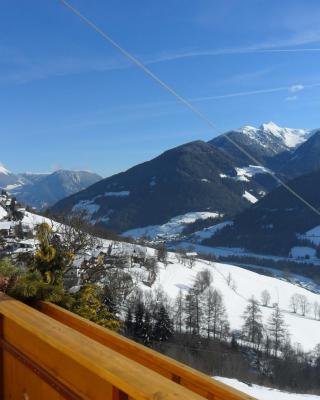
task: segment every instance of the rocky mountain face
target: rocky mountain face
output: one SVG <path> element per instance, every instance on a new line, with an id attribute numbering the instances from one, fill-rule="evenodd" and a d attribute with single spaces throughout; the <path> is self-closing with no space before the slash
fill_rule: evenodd
<path id="1" fill-rule="evenodd" d="M 91 221 L 119 232 L 139 227 L 161 224 L 166 222 L 175 216 L 197 211 L 208 211 L 221 213 L 229 216 L 234 215 L 247 207 L 260 196 L 263 191 L 263 187 L 252 179 L 255 174 L 262 171 L 237 170 L 233 160 L 224 153 L 210 144 L 200 141 L 195 141 L 167 151 L 154 159 L 136 166 L 124 172 L 103 180 L 83 191 L 60 201 L 51 210 L 56 213 L 86 210 Z"/>
<path id="2" fill-rule="evenodd" d="M 13 174 L 5 168 L 1 166 L 0 171 L 0 187 L 8 192 L 18 200 L 25 204 L 38 209 L 42 209 L 55 203 L 59 200 L 83 189 L 102 179 L 99 175 L 90 172 L 82 171 L 76 171 L 60 170 L 50 174 L 30 174 L 26 173 L 18 174 Z"/>

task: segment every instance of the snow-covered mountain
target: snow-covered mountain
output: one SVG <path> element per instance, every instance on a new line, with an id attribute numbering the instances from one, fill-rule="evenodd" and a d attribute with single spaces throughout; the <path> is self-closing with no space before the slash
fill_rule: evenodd
<path id="1" fill-rule="evenodd" d="M 57 203 L 53 208 L 53 212 L 68 212 L 82 209 L 86 210 L 92 223 L 97 223 L 118 232 L 130 231 L 133 235 L 164 236 L 166 230 L 171 237 L 172 218 L 176 227 L 177 220 L 182 221 L 185 215 L 196 212 L 208 212 L 222 214 L 227 217 L 234 215 L 257 201 L 277 186 L 277 182 L 267 173 L 269 168 L 277 171 L 293 155 L 295 151 L 308 143 L 315 131 L 300 129 L 282 128 L 271 122 L 262 125 L 258 128 L 247 126 L 226 133 L 207 143 L 200 141 L 189 143 L 167 151 L 154 159 L 136 166 L 127 171 L 105 179 L 89 188 Z M 242 153 L 226 138 L 230 137 L 266 167 L 256 165 Z M 290 174 L 284 174 L 283 179 L 291 178 Z M 184 221 L 179 229 L 183 230 Z"/>
<path id="2" fill-rule="evenodd" d="M 27 173 L 15 174 L 11 172 L 0 163 L 0 187 L 14 196 L 21 202 L 25 204 L 39 209 L 50 206 L 59 200 L 72 194 L 80 191 L 102 179 L 102 177 L 94 173 L 85 171 L 79 171 L 59 170 L 52 173 L 42 174 L 33 174 Z"/>
<path id="3" fill-rule="evenodd" d="M 260 162 L 267 163 L 267 166 L 272 165 L 272 158 L 293 150 L 303 143 L 313 134 L 313 130 L 295 129 L 280 127 L 273 122 L 269 122 L 261 125 L 260 127 L 245 126 L 228 132 L 211 140 L 209 143 L 217 147 L 222 150 L 227 154 L 235 159 L 242 165 L 252 164 L 252 160 L 249 160 L 247 156 L 238 150 L 228 139 L 229 138 L 238 144 Z"/>
<path id="4" fill-rule="evenodd" d="M 257 171 L 252 168 L 246 172 L 246 179 L 239 179 L 240 174 L 245 175 L 243 171 L 238 170 L 233 160 L 215 147 L 205 142 L 196 141 L 169 150 L 150 161 L 138 165 L 124 172 L 105 179 L 83 191 L 60 201 L 52 208 L 53 212 L 69 212 L 83 209 L 88 212 L 91 222 L 100 224 L 110 229 L 120 232 L 142 227 L 167 224 L 172 218 L 195 212 L 207 212 L 228 215 L 233 215 L 251 205 L 252 201 L 262 197 L 266 188 L 255 181 L 254 176 L 263 171 Z"/>
<path id="5" fill-rule="evenodd" d="M 23 184 L 25 182 L 23 178 L 16 175 L 7 169 L 4 165 L 0 163 L 0 188 L 5 188 L 9 189 L 16 186 Z"/>

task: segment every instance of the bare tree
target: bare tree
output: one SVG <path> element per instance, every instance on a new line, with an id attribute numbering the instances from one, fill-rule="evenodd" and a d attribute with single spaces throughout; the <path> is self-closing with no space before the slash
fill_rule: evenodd
<path id="1" fill-rule="evenodd" d="M 251 297 L 245 310 L 242 316 L 244 323 L 242 329 L 243 334 L 245 339 L 255 344 L 259 347 L 261 343 L 263 337 L 263 333 L 262 314 L 259 305 L 257 301 L 254 297 Z"/>
<path id="2" fill-rule="evenodd" d="M 277 304 L 268 321 L 268 329 L 269 337 L 271 340 L 272 346 L 274 350 L 274 355 L 276 356 L 278 355 L 278 351 L 280 347 L 282 342 L 285 338 L 287 333 L 286 326 L 285 324 L 283 315 L 278 305 Z"/>
<path id="3" fill-rule="evenodd" d="M 296 293 L 295 293 L 291 296 L 290 301 L 290 302 L 289 306 L 293 313 L 297 313 L 299 306 L 299 295 Z"/>
<path id="4" fill-rule="evenodd" d="M 202 308 L 203 310 L 204 328 L 208 338 L 212 335 L 214 339 L 218 337 L 225 337 L 226 333 L 229 328 L 229 324 L 227 320 L 226 310 L 223 302 L 223 298 L 221 293 L 217 290 L 209 287 L 204 294 L 204 298 Z"/>
<path id="5" fill-rule="evenodd" d="M 183 316 L 184 304 L 184 299 L 182 290 L 180 289 L 177 297 L 176 298 L 174 306 L 175 310 L 174 315 L 175 328 L 177 332 L 182 333 L 183 320 L 184 314 Z"/>
<path id="6" fill-rule="evenodd" d="M 299 294 L 298 297 L 298 303 L 301 315 L 304 316 L 308 313 L 310 309 L 310 305 L 306 296 L 304 295 Z"/>
<path id="7" fill-rule="evenodd" d="M 314 300 L 313 307 L 314 317 L 315 319 L 320 320 L 320 306 L 319 302 L 315 301 Z"/>
<path id="8" fill-rule="evenodd" d="M 157 249 L 157 256 L 158 260 L 166 265 L 167 265 L 167 263 L 168 253 L 166 248 L 164 244 L 160 244 Z"/>
<path id="9" fill-rule="evenodd" d="M 266 289 L 262 291 L 261 295 L 261 299 L 262 305 L 268 307 L 270 303 L 271 299 L 271 296 L 268 290 L 266 290 Z"/>
<path id="10" fill-rule="evenodd" d="M 74 213 L 60 218 L 60 223 L 57 227 L 56 232 L 62 245 L 66 251 L 78 256 L 83 255 L 88 251 L 97 248 L 101 243 L 100 239 L 96 237 L 91 234 L 91 229 L 90 224 L 86 221 L 85 217 L 86 213 L 80 212 L 78 213 Z"/>
<path id="11" fill-rule="evenodd" d="M 207 269 L 204 270 L 200 271 L 199 271 L 196 276 L 195 278 L 194 287 L 197 290 L 201 293 L 210 286 L 213 280 L 211 272 Z"/>

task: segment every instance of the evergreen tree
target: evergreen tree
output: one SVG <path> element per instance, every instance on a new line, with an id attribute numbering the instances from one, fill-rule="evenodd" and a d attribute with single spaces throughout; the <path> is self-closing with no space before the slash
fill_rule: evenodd
<path id="1" fill-rule="evenodd" d="M 151 315 L 149 311 L 147 309 L 145 312 L 143 327 L 142 332 L 142 340 L 144 345 L 148 346 L 151 344 L 153 336 L 153 328 L 151 320 Z"/>
<path id="2" fill-rule="evenodd" d="M 144 324 L 145 308 L 143 303 L 139 300 L 136 306 L 134 314 L 133 333 L 134 337 L 138 339 L 142 339 L 144 334 L 143 330 L 144 328 Z"/>
<path id="3" fill-rule="evenodd" d="M 112 330 L 118 330 L 120 327 L 120 323 L 108 309 L 101 301 L 102 295 L 101 289 L 95 285 L 85 285 L 74 295 L 74 302 L 71 308 L 72 311 L 81 316 L 89 320 Z"/>
<path id="4" fill-rule="evenodd" d="M 167 311 L 163 304 L 161 305 L 158 313 L 156 319 L 153 336 L 156 341 L 160 341 L 163 342 L 168 340 L 173 334 L 173 326 Z"/>
<path id="5" fill-rule="evenodd" d="M 125 325 L 125 330 L 127 335 L 129 336 L 133 336 L 134 332 L 133 326 L 134 327 L 132 311 L 131 307 L 128 307 L 127 314 L 126 312 Z"/>

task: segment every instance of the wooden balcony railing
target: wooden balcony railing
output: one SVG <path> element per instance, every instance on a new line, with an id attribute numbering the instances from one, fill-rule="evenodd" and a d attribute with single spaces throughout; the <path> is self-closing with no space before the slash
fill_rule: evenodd
<path id="1" fill-rule="evenodd" d="M 1 294 L 0 296 L 0 400 L 60 400 L 64 399 L 143 400 L 192 400 L 208 399 L 217 400 L 254 400 L 249 396 L 245 395 L 194 370 L 110 331 L 96 325 L 50 303 L 38 303 L 37 310 Z"/>

